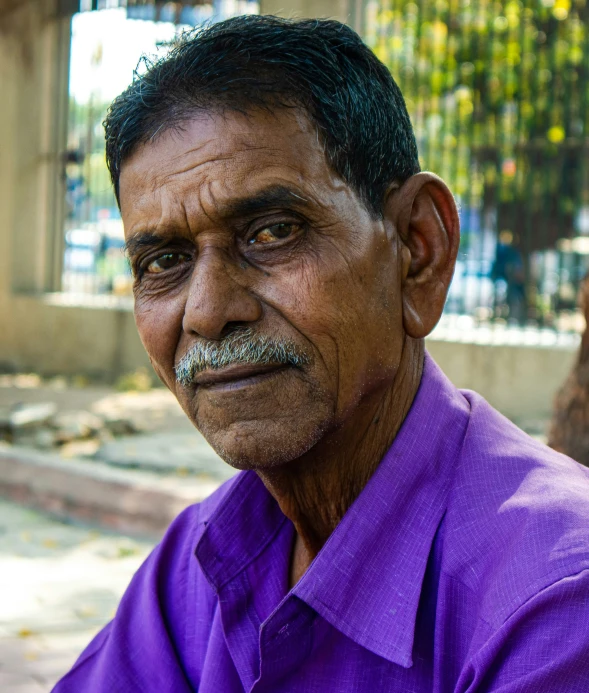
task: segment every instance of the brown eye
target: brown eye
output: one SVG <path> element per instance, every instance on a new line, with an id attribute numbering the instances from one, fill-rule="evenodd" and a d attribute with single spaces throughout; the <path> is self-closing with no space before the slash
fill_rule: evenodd
<path id="1" fill-rule="evenodd" d="M 259 231 L 250 239 L 249 244 L 270 244 L 289 237 L 292 234 L 299 228 L 297 224 L 278 223 L 264 228 Z"/>
<path id="2" fill-rule="evenodd" d="M 169 253 L 162 255 L 150 262 L 145 271 L 150 274 L 155 274 L 163 272 L 172 268 L 179 264 L 187 261 L 188 256 L 180 253 Z"/>

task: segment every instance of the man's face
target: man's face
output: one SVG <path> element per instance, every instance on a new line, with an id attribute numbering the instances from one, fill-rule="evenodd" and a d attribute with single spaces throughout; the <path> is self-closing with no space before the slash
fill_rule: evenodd
<path id="1" fill-rule="evenodd" d="M 349 186 L 329 167 L 315 130 L 301 112 L 283 109 L 273 114 L 202 114 L 137 149 L 123 165 L 120 186 L 121 207 L 130 258 L 135 274 L 135 314 L 140 336 L 159 376 L 175 395 L 191 420 L 224 459 L 238 468 L 266 468 L 298 458 L 331 433 L 353 421 L 359 407 L 378 400 L 396 377 L 403 341 L 399 240 L 391 223 L 374 219 Z M 228 337 L 248 327 L 255 337 L 286 346 L 299 357 L 299 364 L 227 365 L 198 372 L 191 383 L 179 383 L 174 368 L 195 345 L 215 349 Z"/>

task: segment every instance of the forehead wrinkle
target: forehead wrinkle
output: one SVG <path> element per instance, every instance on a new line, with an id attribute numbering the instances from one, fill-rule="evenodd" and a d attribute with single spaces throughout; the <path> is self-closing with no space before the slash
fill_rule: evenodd
<path id="1" fill-rule="evenodd" d="M 144 190 L 151 203 L 147 205 L 159 218 L 156 224 L 160 228 L 170 224 L 173 219 L 188 227 L 199 226 L 198 215 L 207 220 L 206 225 L 222 217 L 231 216 L 226 204 L 238 198 L 254 197 L 264 187 L 285 185 L 294 190 L 294 195 L 304 199 L 308 207 L 331 212 L 338 205 L 336 200 L 347 187 L 344 181 L 329 166 L 322 150 L 309 152 L 310 156 L 297 155 L 298 134 L 305 135 L 303 127 L 285 141 L 275 138 L 276 146 L 271 146 L 267 143 L 256 143 L 256 132 L 229 132 L 226 139 L 215 135 L 201 144 L 188 142 L 189 149 L 164 158 L 168 172 L 157 173 L 159 166 L 151 164 L 151 176 L 145 171 L 151 179 L 150 192 Z M 178 170 L 173 171 L 173 162 L 183 164 Z M 212 145 L 222 150 L 217 154 L 210 150 Z M 204 158 L 195 162 L 194 155 L 198 159 L 200 153 Z M 329 171 L 326 176 L 325 166 Z"/>
<path id="2" fill-rule="evenodd" d="M 154 171 L 151 188 L 153 192 L 170 182 L 181 179 L 188 174 L 198 173 L 198 178 L 205 178 L 211 174 L 206 170 L 210 164 L 220 163 L 226 168 L 226 162 L 234 161 L 240 169 L 239 159 L 242 159 L 243 171 L 242 176 L 251 175 L 251 171 L 269 170 L 275 168 L 292 171 L 297 179 L 312 180 L 318 164 L 328 165 L 321 151 L 319 162 L 313 155 L 310 162 L 299 157 L 295 163 L 290 161 L 292 154 L 291 147 L 286 147 L 263 145 L 256 145 L 248 134 L 240 137 L 230 137 L 225 148 L 233 146 L 232 152 L 226 151 L 199 161 L 191 161 L 181 168 L 172 171 L 169 164 L 185 158 L 196 152 L 197 153 L 211 144 L 218 143 L 218 138 L 209 140 L 202 145 L 194 147 L 171 158 L 168 164 L 168 171 L 159 175 Z M 265 152 L 264 161 L 252 161 L 248 154 L 255 152 Z M 218 179 L 221 175 L 217 174 L 213 178 Z M 194 180 L 193 185 L 198 185 L 198 181 Z"/>
<path id="3" fill-rule="evenodd" d="M 164 183 L 192 172 L 196 171 L 202 167 L 212 163 L 227 161 L 234 159 L 235 155 L 228 155 L 226 156 L 217 156 L 185 166 L 185 168 L 168 173 L 161 178 L 161 182 Z"/>
<path id="4" fill-rule="evenodd" d="M 193 236 L 206 227 L 213 227 L 229 219 L 251 214 L 264 210 L 263 200 L 259 200 L 248 209 L 248 201 L 256 202 L 255 197 L 263 198 L 265 192 L 269 192 L 269 198 L 279 188 L 283 188 L 284 195 L 294 208 L 304 209 L 312 221 L 325 225 L 331 217 L 341 195 L 349 192 L 345 183 L 335 176 L 330 176 L 319 181 L 305 166 L 283 162 L 269 163 L 260 170 L 252 164 L 236 175 L 232 172 L 226 176 L 220 175 L 199 175 L 195 181 L 185 180 L 180 187 L 169 189 L 162 185 L 155 185 L 151 196 L 147 191 L 142 197 L 150 202 L 149 206 L 158 218 L 137 226 L 152 229 L 157 233 L 173 228 L 176 234 Z M 284 203 L 277 194 L 276 209 Z M 269 199 L 266 209 L 273 209 L 273 200 Z M 321 220 L 312 212 L 322 210 Z"/>
<path id="5" fill-rule="evenodd" d="M 210 223 L 215 223 L 215 213 L 217 209 L 217 205 L 215 203 L 215 195 L 213 191 L 213 186 L 217 180 L 207 180 L 199 187 L 197 195 L 196 194 L 198 208 L 202 211 L 203 214 Z"/>
<path id="6" fill-rule="evenodd" d="M 279 157 L 282 152 L 273 147 L 266 145 L 256 145 L 245 135 L 242 137 L 229 138 L 228 145 L 234 144 L 234 148 L 230 151 L 218 154 L 197 162 L 192 162 L 188 164 L 183 168 L 171 172 L 164 175 L 161 182 L 166 182 L 173 179 L 195 171 L 206 165 L 221 162 L 225 162 L 235 160 L 250 151 L 255 152 L 265 151 Z M 202 144 L 180 153 L 170 158 L 170 163 L 190 157 L 191 154 L 197 153 L 211 145 L 218 143 L 218 137 L 205 142 Z"/>
<path id="7" fill-rule="evenodd" d="M 267 167 L 258 180 L 245 177 L 248 185 L 237 183 L 222 177 L 207 180 L 200 185 L 197 193 L 191 196 L 194 204 L 188 216 L 194 225 L 198 225 L 198 216 L 199 212 L 213 224 L 223 223 L 227 220 L 253 216 L 257 213 L 283 208 L 303 211 L 311 222 L 319 224 L 323 227 L 329 225 L 334 213 L 340 204 L 342 192 L 348 199 L 350 191 L 343 185 L 333 185 L 330 181 L 329 188 L 332 194 L 327 194 L 314 183 L 309 186 L 309 178 L 300 176 L 300 170 L 295 177 L 284 176 L 284 167 L 279 167 L 281 175 L 270 176 L 264 175 L 271 167 Z M 306 187 L 299 184 L 306 181 Z"/>
<path id="8" fill-rule="evenodd" d="M 130 225 L 129 229 L 125 228 L 125 236 L 131 239 L 142 233 L 161 236 L 162 238 L 173 235 L 184 235 L 188 228 L 184 206 L 182 201 L 180 211 L 169 195 L 163 194 L 161 188 L 156 186 L 151 192 L 145 190 L 133 206 L 135 213 L 139 213 L 139 218 Z"/>
<path id="9" fill-rule="evenodd" d="M 204 148 L 209 144 L 209 140 L 196 146 L 181 152 L 172 157 L 171 156 L 171 161 L 175 161 L 191 154 L 198 152 Z"/>
<path id="10" fill-rule="evenodd" d="M 251 152 L 266 152 L 274 161 L 283 162 L 288 158 L 289 147 L 271 146 L 267 144 L 255 144 L 255 138 L 250 133 L 229 135 L 224 147 L 226 151 L 197 162 L 192 162 L 180 169 L 167 174 L 162 178 L 163 182 L 195 171 L 208 164 L 237 160 Z M 208 140 L 202 144 L 180 153 L 169 159 L 172 163 L 190 156 L 193 153 L 197 153 L 213 144 L 218 144 L 219 137 Z M 271 165 L 269 161 L 267 165 Z"/>
<path id="11" fill-rule="evenodd" d="M 307 208 L 311 205 L 318 207 L 322 206 L 320 202 L 304 191 L 294 181 L 275 178 L 249 188 L 241 190 L 237 193 L 227 181 L 217 179 L 209 181 L 201 189 L 204 193 L 199 200 L 199 206 L 211 221 L 213 217 L 225 219 L 245 217 L 276 208 L 299 208 L 303 206 Z"/>

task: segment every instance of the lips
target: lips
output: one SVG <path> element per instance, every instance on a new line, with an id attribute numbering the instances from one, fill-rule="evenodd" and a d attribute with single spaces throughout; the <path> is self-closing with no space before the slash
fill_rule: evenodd
<path id="1" fill-rule="evenodd" d="M 217 370 L 209 370 L 196 374 L 194 378 L 194 383 L 200 387 L 208 387 L 218 385 L 234 383 L 279 371 L 288 367 L 283 364 L 269 364 L 263 365 L 241 364 L 236 364 Z"/>

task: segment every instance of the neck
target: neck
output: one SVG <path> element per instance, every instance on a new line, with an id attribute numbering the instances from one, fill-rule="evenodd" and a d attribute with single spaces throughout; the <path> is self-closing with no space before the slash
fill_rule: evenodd
<path id="1" fill-rule="evenodd" d="M 325 543 L 351 505 L 365 486 L 393 441 L 410 408 L 420 383 L 423 366 L 424 350 L 423 340 L 413 340 L 407 337 L 395 380 L 384 392 L 359 405 L 353 416 L 334 433 L 326 437 L 307 454 L 290 464 L 274 470 L 257 471 L 261 480 L 279 504 L 283 513 L 294 523 L 296 536 L 291 559 L 290 580 L 291 586 L 297 582 Z"/>

